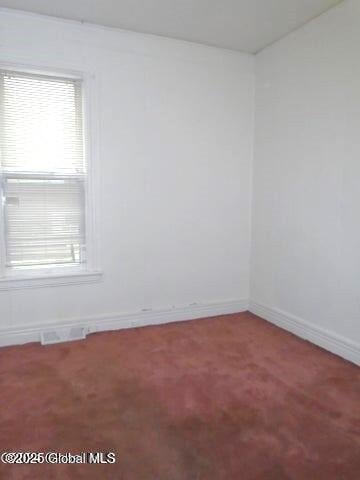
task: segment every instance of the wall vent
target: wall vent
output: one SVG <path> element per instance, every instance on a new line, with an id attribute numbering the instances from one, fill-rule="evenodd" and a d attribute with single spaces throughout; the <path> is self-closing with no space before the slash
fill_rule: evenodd
<path id="1" fill-rule="evenodd" d="M 84 327 L 73 327 L 71 328 L 64 328 L 52 330 L 41 332 L 41 344 L 46 345 L 79 340 L 85 339 L 88 333 L 88 329 Z"/>

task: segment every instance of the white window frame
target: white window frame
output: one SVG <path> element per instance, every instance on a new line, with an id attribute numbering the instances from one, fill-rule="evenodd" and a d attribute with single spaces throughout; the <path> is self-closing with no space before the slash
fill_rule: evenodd
<path id="1" fill-rule="evenodd" d="M 87 168 L 87 175 L 84 183 L 85 191 L 86 254 L 86 262 L 77 266 L 57 266 L 28 268 L 21 270 L 11 270 L 6 267 L 5 234 L 5 208 L 4 190 L 0 184 L 0 291 L 4 290 L 77 284 L 92 283 L 99 281 L 102 276 L 99 263 L 99 243 L 97 227 L 100 201 L 99 195 L 100 179 L 97 136 L 96 134 L 99 130 L 95 122 L 98 117 L 97 112 L 96 77 L 93 73 L 53 68 L 46 68 L 0 62 L 0 69 L 53 76 L 81 80 L 82 84 L 83 126 L 84 145 Z M 0 169 L 0 183 L 3 184 L 2 174 Z"/>

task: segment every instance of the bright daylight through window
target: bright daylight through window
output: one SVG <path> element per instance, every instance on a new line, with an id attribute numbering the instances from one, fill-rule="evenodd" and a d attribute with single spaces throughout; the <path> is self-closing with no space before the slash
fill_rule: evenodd
<path id="1" fill-rule="evenodd" d="M 0 171 L 2 204 L 1 215 L 1 276 L 14 272 L 54 268 L 62 266 L 83 267 L 86 262 L 85 196 L 87 171 L 84 153 L 83 126 L 82 83 L 80 79 L 66 78 L 15 71 L 0 70 Z"/>

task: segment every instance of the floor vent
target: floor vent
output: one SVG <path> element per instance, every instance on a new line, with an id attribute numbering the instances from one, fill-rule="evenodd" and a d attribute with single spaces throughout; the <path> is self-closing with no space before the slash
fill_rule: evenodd
<path id="1" fill-rule="evenodd" d="M 41 332 L 41 344 L 46 345 L 72 341 L 85 339 L 88 332 L 86 327 L 74 327 L 72 328 L 65 328 L 52 330 Z"/>

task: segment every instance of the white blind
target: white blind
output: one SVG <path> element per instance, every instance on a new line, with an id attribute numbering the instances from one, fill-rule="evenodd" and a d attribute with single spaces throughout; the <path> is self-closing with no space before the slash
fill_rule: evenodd
<path id="1" fill-rule="evenodd" d="M 84 166 L 82 119 L 82 105 L 81 82 L 77 80 L 51 77 L 47 76 L 5 71 L 0 71 L 0 81 L 2 85 L 2 157 L 1 162 L 2 168 L 8 171 L 65 173 L 84 173 Z"/>
<path id="2" fill-rule="evenodd" d="M 80 80 L 6 71 L 0 71 L 0 104 L 1 148 L 0 167 L 3 179 L 2 188 L 5 199 L 4 208 L 4 229 L 6 249 L 6 267 L 29 267 L 65 264 L 79 265 L 85 258 L 85 177 L 86 171 L 83 148 L 82 87 Z"/>

